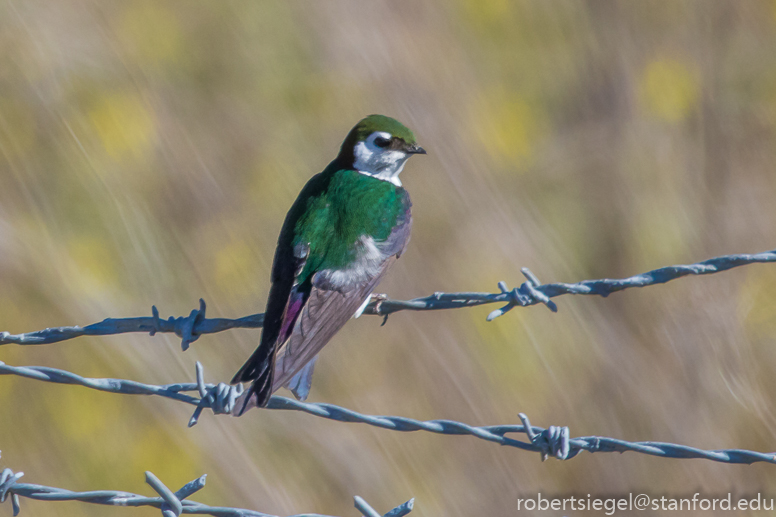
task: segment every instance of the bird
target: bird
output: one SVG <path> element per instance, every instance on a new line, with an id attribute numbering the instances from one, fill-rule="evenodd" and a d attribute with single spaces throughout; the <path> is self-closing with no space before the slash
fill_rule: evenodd
<path id="1" fill-rule="evenodd" d="M 305 400 L 310 389 L 315 362 L 320 351 L 351 317 L 359 317 L 370 301 L 372 292 L 388 270 L 404 252 L 409 242 L 412 221 L 410 196 L 398 178 L 409 157 L 427 152 L 417 143 L 414 133 L 394 118 L 382 115 L 370 115 L 359 121 L 346 136 L 335 159 L 321 172 L 312 177 L 303 188 L 287 214 L 280 232 L 271 271 L 271 285 L 267 301 L 262 332 L 258 347 L 232 379 L 231 384 L 252 382 L 241 398 L 238 416 L 253 406 L 266 407 L 272 394 L 281 387 L 287 387 L 300 400 Z"/>

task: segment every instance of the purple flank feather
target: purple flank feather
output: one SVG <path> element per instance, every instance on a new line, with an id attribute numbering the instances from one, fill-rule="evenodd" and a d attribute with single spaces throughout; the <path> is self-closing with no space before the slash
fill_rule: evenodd
<path id="1" fill-rule="evenodd" d="M 299 314 L 304 304 L 304 293 L 293 289 L 290 296 L 282 326 L 280 332 L 278 342 L 283 343 L 289 338 Z"/>

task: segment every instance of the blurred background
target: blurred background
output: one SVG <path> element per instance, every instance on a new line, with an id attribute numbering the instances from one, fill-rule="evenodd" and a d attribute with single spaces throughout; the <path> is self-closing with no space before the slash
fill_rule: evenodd
<path id="1" fill-rule="evenodd" d="M 495 291 L 499 279 L 517 287 L 527 266 L 544 282 L 628 276 L 663 266 L 776 247 L 776 2 L 766 1 L 454 0 L 381 2 L 1 0 L 0 5 L 0 330 L 16 333 L 146 314 L 155 303 L 164 317 L 187 315 L 203 296 L 211 317 L 237 317 L 263 311 L 276 238 L 286 211 L 308 178 L 329 163 L 352 124 L 371 112 L 394 116 L 412 128 L 430 155 L 411 160 L 401 178 L 413 198 L 415 223 L 410 248 L 377 291 L 407 299 L 440 291 Z M 520 410 L 537 425 L 570 425 L 571 434 L 673 442 L 701 447 L 776 451 L 776 266 L 759 265 L 601 298 L 563 296 L 557 315 L 540 306 L 516 310 L 488 324 L 484 318 L 494 307 L 393 315 L 385 326 L 370 316 L 348 324 L 320 356 L 310 400 L 334 403 L 365 413 L 463 421 L 475 425 L 517 423 Z M 416 516 L 513 515 L 518 496 L 647 493 L 660 495 L 773 493 L 776 471 L 772 465 L 737 466 L 627 454 L 585 454 L 563 463 L 467 437 L 405 434 L 285 412 L 252 411 L 239 419 L 204 414 L 198 426 L 186 429 L 191 407 L 164 399 L 114 395 L 4 376 L 0 380 L 2 465 L 25 472 L 25 481 L 77 490 L 114 489 L 150 494 L 142 473 L 149 469 L 174 489 L 207 472 L 209 485 L 194 499 L 283 515 L 306 512 L 356 516 L 351 497 L 360 494 L 382 512 L 416 496 Z M 195 360 L 203 361 L 208 382 L 228 381 L 258 343 L 259 330 L 236 330 L 203 337 L 183 354 L 175 336 L 122 335 L 36 347 L 3 346 L 0 359 L 12 365 L 47 365 L 94 377 L 116 377 L 157 384 L 193 381 Z M 157 509 L 116 510 L 79 504 L 24 501 L 25 516 L 158 515 Z"/>

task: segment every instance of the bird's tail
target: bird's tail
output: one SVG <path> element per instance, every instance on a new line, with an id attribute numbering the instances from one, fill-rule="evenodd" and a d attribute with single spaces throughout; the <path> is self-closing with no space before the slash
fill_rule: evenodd
<path id="1" fill-rule="evenodd" d="M 233 377 L 231 384 L 253 381 L 244 398 L 244 401 L 237 416 L 239 416 L 243 414 L 252 398 L 256 397 L 256 406 L 265 408 L 269 401 L 272 391 L 274 368 L 274 354 L 267 354 L 264 346 L 260 346 Z"/>

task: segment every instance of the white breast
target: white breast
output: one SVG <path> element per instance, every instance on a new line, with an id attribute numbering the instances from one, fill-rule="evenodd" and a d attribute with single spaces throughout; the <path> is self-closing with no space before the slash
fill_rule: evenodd
<path id="1" fill-rule="evenodd" d="M 363 284 L 377 275 L 385 258 L 374 239 L 370 236 L 362 235 L 356 244 L 356 260 L 348 268 L 335 270 L 324 270 L 317 272 L 312 283 L 317 287 L 328 290 L 336 290 L 345 292 L 357 285 Z"/>

